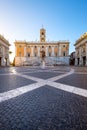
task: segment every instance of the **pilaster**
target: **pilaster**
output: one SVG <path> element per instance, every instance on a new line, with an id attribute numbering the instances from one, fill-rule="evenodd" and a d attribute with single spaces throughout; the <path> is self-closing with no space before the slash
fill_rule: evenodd
<path id="1" fill-rule="evenodd" d="M 40 57 L 40 46 L 38 46 L 38 57 Z"/>
<path id="2" fill-rule="evenodd" d="M 52 56 L 54 56 L 54 46 L 52 46 Z"/>
<path id="3" fill-rule="evenodd" d="M 75 61 L 75 66 L 77 66 L 78 65 L 77 58 L 76 56 Z"/>
<path id="4" fill-rule="evenodd" d="M 61 56 L 61 45 L 59 43 L 59 56 Z"/>
<path id="5" fill-rule="evenodd" d="M 15 56 L 17 56 L 17 47 L 15 45 Z"/>
<path id="6" fill-rule="evenodd" d="M 82 63 L 82 53 L 81 49 L 82 50 L 80 45 L 79 55 L 80 59 L 79 64 L 81 67 Z"/>
<path id="7" fill-rule="evenodd" d="M 24 56 L 26 56 L 26 47 L 24 47 Z"/>
<path id="8" fill-rule="evenodd" d="M 48 56 L 48 46 L 46 46 L 46 56 Z"/>
<path id="9" fill-rule="evenodd" d="M 33 58 L 34 54 L 34 47 L 32 45 L 31 50 L 31 55 Z"/>

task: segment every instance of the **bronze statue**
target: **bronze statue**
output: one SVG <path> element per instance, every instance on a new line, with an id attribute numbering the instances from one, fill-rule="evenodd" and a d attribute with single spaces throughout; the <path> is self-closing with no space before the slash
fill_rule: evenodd
<path id="1" fill-rule="evenodd" d="M 42 60 L 44 60 L 45 56 L 45 51 L 43 49 L 41 52 L 42 56 L 41 54 Z"/>

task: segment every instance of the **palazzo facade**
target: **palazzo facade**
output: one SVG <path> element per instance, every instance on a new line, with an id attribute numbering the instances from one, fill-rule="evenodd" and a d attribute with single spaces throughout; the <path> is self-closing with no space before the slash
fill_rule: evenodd
<path id="1" fill-rule="evenodd" d="M 34 42 L 30 41 L 31 42 L 25 41 L 17 41 L 17 40 L 14 42 L 15 46 L 15 64 L 16 66 L 27 65 L 40 65 L 42 61 L 42 53 L 40 52 L 44 51 L 45 53 L 45 60 L 44 58 L 46 65 L 64 64 L 68 65 L 69 63 L 69 41 L 46 41 L 46 30 L 43 28 L 41 28 L 40 31 L 40 41 L 32 41 Z"/>
<path id="2" fill-rule="evenodd" d="M 74 45 L 75 47 L 76 52 L 75 57 L 75 65 L 82 66 L 87 66 L 87 32 L 85 33 L 78 39 Z"/>
<path id="3" fill-rule="evenodd" d="M 10 45 L 8 41 L 1 35 L 0 36 L 0 66 L 9 66 L 9 47 Z"/>

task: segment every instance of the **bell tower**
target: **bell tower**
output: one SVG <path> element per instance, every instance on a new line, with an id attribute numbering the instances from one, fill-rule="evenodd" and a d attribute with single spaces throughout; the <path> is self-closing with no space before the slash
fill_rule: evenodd
<path id="1" fill-rule="evenodd" d="M 45 42 L 46 40 L 46 30 L 42 27 L 40 30 L 40 42 Z"/>

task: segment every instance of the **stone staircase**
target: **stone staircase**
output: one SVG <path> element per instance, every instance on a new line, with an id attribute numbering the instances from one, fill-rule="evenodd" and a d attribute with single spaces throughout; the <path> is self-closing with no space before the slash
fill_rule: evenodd
<path id="1" fill-rule="evenodd" d="M 66 57 L 45 57 L 44 61 L 45 61 L 46 66 L 60 65 L 67 65 L 69 59 Z M 19 63 L 21 63 L 21 65 L 26 66 L 40 66 L 42 63 L 42 59 L 39 57 L 30 57 L 28 58 L 27 58 L 23 60 Z"/>

